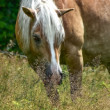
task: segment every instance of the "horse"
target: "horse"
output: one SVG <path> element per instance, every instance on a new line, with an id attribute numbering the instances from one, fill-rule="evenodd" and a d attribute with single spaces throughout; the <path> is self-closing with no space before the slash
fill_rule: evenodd
<path id="1" fill-rule="evenodd" d="M 58 93 L 54 85 L 60 84 L 63 76 L 62 70 L 59 63 L 66 64 L 68 68 L 71 92 L 71 99 L 74 101 L 80 94 L 81 89 L 82 85 L 82 77 L 83 65 L 88 62 L 91 62 L 93 58 L 99 55 L 101 56 L 100 59 L 102 64 L 104 64 L 107 68 L 110 73 L 110 30 L 109 32 L 110 26 L 110 1 L 108 0 L 98 1 L 100 0 L 89 0 L 91 1 L 85 0 L 22 0 L 21 3 L 17 18 L 15 30 L 16 34 L 16 38 L 19 46 L 24 53 L 28 58 L 28 60 L 31 66 L 41 78 L 47 91 L 47 95 L 50 97 L 51 101 L 57 102 L 59 98 Z"/>

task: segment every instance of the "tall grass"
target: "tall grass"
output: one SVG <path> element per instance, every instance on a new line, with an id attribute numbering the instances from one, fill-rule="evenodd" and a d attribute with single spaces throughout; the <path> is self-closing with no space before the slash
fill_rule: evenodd
<path id="1" fill-rule="evenodd" d="M 62 65 L 62 67 L 66 77 L 64 77 L 62 85 L 58 86 L 58 91 L 60 95 L 60 102 L 56 107 L 52 105 L 46 94 L 46 92 L 42 82 L 39 78 L 37 74 L 32 70 L 28 63 L 26 59 L 20 58 L 17 56 L 10 57 L 2 54 L 0 54 L 0 110 L 110 110 L 110 76 L 106 68 L 102 65 L 98 67 L 90 68 L 92 67 L 85 67 L 83 71 L 82 91 L 82 97 L 79 98 L 74 102 L 71 101 L 70 92 L 70 87 L 69 83 L 68 72 L 66 66 Z"/>

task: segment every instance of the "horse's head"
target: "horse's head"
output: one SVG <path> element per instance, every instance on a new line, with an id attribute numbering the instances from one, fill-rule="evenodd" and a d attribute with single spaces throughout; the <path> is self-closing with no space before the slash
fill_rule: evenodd
<path id="1" fill-rule="evenodd" d="M 62 72 L 59 61 L 60 53 L 60 48 L 61 44 L 64 40 L 65 34 L 61 18 L 61 16 L 70 11 L 74 9 L 57 9 L 54 3 L 48 3 L 42 2 L 42 4 L 40 4 L 34 8 L 32 8 L 22 7 L 23 11 L 27 16 L 31 18 L 32 27 L 31 30 L 31 39 L 32 37 L 36 45 L 35 47 L 37 54 L 36 54 L 38 59 L 40 60 L 45 58 L 47 61 L 48 62 L 46 66 L 46 75 L 51 78 L 50 79 L 53 83 L 57 84 L 60 83 L 60 82 L 62 78 Z"/>

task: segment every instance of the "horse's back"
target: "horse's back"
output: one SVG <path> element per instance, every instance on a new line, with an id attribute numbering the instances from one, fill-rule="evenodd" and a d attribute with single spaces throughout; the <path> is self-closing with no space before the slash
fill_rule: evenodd
<path id="1" fill-rule="evenodd" d="M 95 57 L 97 55 L 101 55 L 102 59 L 102 61 L 106 62 L 110 62 L 110 10 L 109 12 L 110 8 L 110 1 L 108 0 L 78 0 L 79 6 L 81 10 L 82 14 L 83 22 L 84 20 L 85 34 L 85 40 L 83 48 L 84 52 L 84 59 L 86 60 Z"/>

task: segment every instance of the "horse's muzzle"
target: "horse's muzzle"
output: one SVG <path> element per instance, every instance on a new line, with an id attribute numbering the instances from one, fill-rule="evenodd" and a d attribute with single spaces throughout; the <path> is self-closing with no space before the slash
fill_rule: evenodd
<path id="1" fill-rule="evenodd" d="M 48 77 L 49 82 L 55 84 L 53 85 L 58 85 L 62 84 L 63 73 L 59 72 L 61 71 L 56 72 L 55 70 L 54 74 L 51 69 L 50 65 L 46 65 L 46 69 L 45 72 L 47 79 Z"/>

